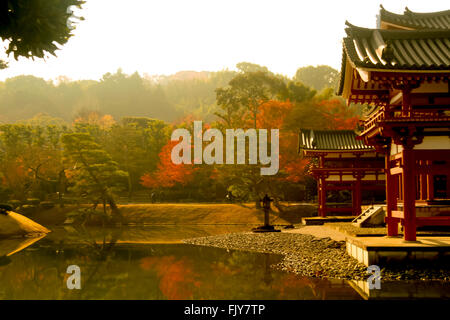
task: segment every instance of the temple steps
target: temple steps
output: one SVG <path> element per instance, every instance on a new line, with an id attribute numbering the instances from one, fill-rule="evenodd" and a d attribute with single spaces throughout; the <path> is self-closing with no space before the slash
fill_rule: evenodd
<path id="1" fill-rule="evenodd" d="M 384 220 L 384 215 L 385 217 L 384 211 L 382 206 L 372 206 L 365 210 L 351 222 L 356 226 L 359 227 L 366 227 L 383 224 Z"/>

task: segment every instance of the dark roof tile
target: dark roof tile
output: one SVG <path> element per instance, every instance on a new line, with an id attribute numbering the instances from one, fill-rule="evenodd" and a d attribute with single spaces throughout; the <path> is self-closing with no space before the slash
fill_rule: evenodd
<path id="1" fill-rule="evenodd" d="M 406 6 L 404 14 L 396 14 L 388 11 L 383 8 L 383 6 L 380 6 L 380 20 L 396 25 L 408 28 L 419 29 L 425 29 L 446 30 L 450 29 L 450 10 L 443 11 L 430 13 L 422 13 L 412 12 Z"/>
<path id="2" fill-rule="evenodd" d="M 386 30 L 359 28 L 348 23 L 346 24 L 350 27 L 346 28 L 347 37 L 343 39 L 344 50 L 351 62 L 356 67 L 382 69 L 405 70 L 450 70 L 450 30 L 429 31 Z M 387 56 L 383 56 L 384 50 L 389 51 L 393 54 L 391 60 L 387 62 Z"/>
<path id="3" fill-rule="evenodd" d="M 329 150 L 344 151 L 367 150 L 372 150 L 373 148 L 364 144 L 364 141 L 356 139 L 357 135 L 354 131 L 348 130 L 317 130 L 301 129 L 299 135 L 299 152 L 302 150 Z"/>

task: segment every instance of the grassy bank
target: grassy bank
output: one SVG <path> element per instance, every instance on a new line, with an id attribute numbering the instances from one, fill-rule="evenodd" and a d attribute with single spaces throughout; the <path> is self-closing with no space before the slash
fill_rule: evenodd
<path id="1" fill-rule="evenodd" d="M 125 223 L 148 224 L 164 224 L 171 225 L 175 224 L 194 225 L 202 225 L 213 224 L 224 225 L 226 224 L 259 225 L 263 223 L 264 215 L 262 210 L 256 209 L 253 204 L 173 204 L 166 203 L 162 204 L 136 204 L 120 205 L 119 208 L 124 218 Z M 282 206 L 282 212 L 275 208 L 270 215 L 270 223 L 277 225 L 287 225 L 300 223 L 302 217 L 316 215 L 317 209 L 314 205 L 300 204 L 298 205 L 286 205 Z M 35 221 L 44 225 L 55 225 L 64 223 L 67 213 L 76 209 L 75 207 L 55 208 L 45 210 L 41 210 L 30 216 Z M 90 221 L 94 224 L 101 223 L 101 221 Z M 97 209 L 101 211 L 102 207 Z"/>
<path id="2" fill-rule="evenodd" d="M 234 204 L 144 204 L 142 205 L 124 205 L 119 207 L 122 213 L 126 218 L 128 222 L 159 224 L 256 224 L 263 224 L 264 215 L 262 210 L 255 209 L 253 205 L 247 204 L 242 205 Z M 272 224 L 287 225 L 292 224 L 295 219 L 292 213 L 289 215 L 280 215 L 278 211 L 273 211 L 270 215 L 270 220 Z"/>

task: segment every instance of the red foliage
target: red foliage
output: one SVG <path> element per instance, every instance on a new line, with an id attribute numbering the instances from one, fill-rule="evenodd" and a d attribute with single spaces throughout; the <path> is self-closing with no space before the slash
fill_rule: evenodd
<path id="1" fill-rule="evenodd" d="M 326 129 L 335 130 L 354 130 L 359 119 L 358 116 L 354 115 L 351 111 L 342 100 L 335 98 L 336 99 L 323 100 L 318 103 L 323 111 L 323 115 L 327 120 L 328 125 L 330 126 Z"/>
<path id="2" fill-rule="evenodd" d="M 289 101 L 283 102 L 271 100 L 265 103 L 261 104 L 257 118 L 257 124 L 258 128 L 269 129 L 279 129 L 279 162 L 280 169 L 288 175 L 283 180 L 294 182 L 299 182 L 303 177 L 304 168 L 308 162 L 307 160 L 300 160 L 297 151 L 297 134 L 283 129 L 286 118 L 292 110 L 293 106 Z"/>
<path id="3" fill-rule="evenodd" d="M 174 146 L 180 142 L 176 141 L 169 141 L 162 149 L 159 155 L 159 161 L 156 172 L 150 173 L 145 173 L 141 178 L 141 185 L 147 188 L 167 187 L 171 187 L 178 183 L 185 184 L 191 180 L 195 170 L 192 165 L 184 164 L 174 164 L 171 159 L 171 153 Z"/>
<path id="4" fill-rule="evenodd" d="M 143 270 L 150 271 L 156 271 L 160 281 L 159 283 L 159 287 L 162 293 L 170 300 L 177 300 L 194 299 L 194 291 L 200 287 L 201 283 L 198 279 L 198 275 L 193 270 L 193 266 L 190 260 L 184 257 L 180 259 L 178 259 L 173 256 L 166 256 L 164 257 L 146 257 L 141 260 L 140 266 Z"/>
<path id="5" fill-rule="evenodd" d="M 271 100 L 260 105 L 259 110 L 257 117 L 257 127 L 265 129 L 283 129 L 285 119 L 288 113 L 292 110 L 293 106 L 289 101 L 285 102 Z"/>

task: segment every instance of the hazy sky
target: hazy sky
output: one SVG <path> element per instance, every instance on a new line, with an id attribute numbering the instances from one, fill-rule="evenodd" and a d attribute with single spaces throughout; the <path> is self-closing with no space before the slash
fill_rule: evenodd
<path id="1" fill-rule="evenodd" d="M 408 1 L 392 0 L 88 0 L 81 13 L 86 19 L 79 24 L 73 37 L 57 54 L 56 58 L 52 56 L 45 61 L 21 59 L 17 62 L 10 56 L 10 68 L 0 71 L 0 79 L 22 74 L 31 74 L 51 80 L 62 74 L 72 79 L 99 79 L 105 72 L 115 72 L 120 66 L 126 74 L 137 71 L 141 74 L 172 74 L 180 70 L 211 71 L 235 68 L 236 63 L 244 61 L 265 65 L 274 72 L 292 76 L 300 66 L 326 64 L 339 70 L 342 50 L 341 41 L 344 36 L 345 19 L 358 26 L 375 28 L 380 3 L 389 11 L 402 13 L 406 5 L 411 11 L 428 12 L 450 9 L 447 0 L 412 0 Z"/>

